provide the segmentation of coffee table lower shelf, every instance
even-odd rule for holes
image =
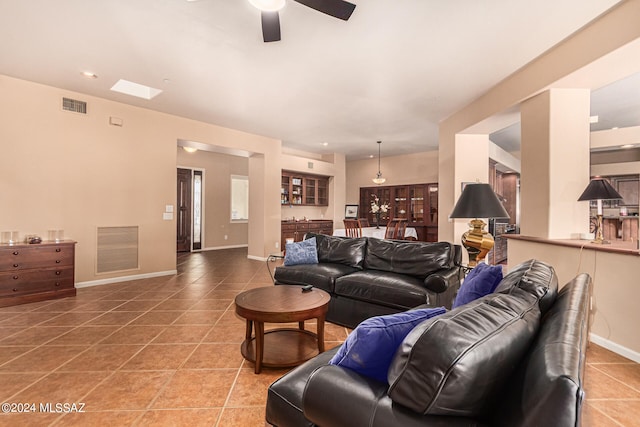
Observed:
[[[280,368],[297,366],[319,354],[317,334],[306,330],[290,328],[283,328],[266,331],[264,333],[264,352],[261,365],[265,367]],[[255,363],[256,359],[256,340],[254,336],[252,338],[243,342],[241,346],[241,353],[246,360]]]

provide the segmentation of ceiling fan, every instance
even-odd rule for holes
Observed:
[[[272,42],[281,40],[280,24],[278,11],[284,6],[286,0],[249,0],[251,4],[261,10],[261,17],[263,37],[264,42]],[[347,21],[355,9],[356,5],[343,0],[292,0],[331,16]]]

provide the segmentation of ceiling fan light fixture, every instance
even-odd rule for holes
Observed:
[[[285,0],[248,0],[253,6],[262,11],[269,12],[274,12],[278,11],[283,8],[285,4]]]

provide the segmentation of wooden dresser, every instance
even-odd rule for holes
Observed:
[[[281,247],[283,251],[286,246],[286,239],[289,238],[296,242],[302,241],[306,233],[310,232],[318,234],[323,234],[332,235],[333,231],[333,220],[305,220],[301,221],[281,221]]]
[[[74,284],[74,261],[75,241],[66,240],[58,243],[52,242],[45,242],[37,244],[0,245],[0,307],[8,306],[63,297],[73,296],[77,293]]]

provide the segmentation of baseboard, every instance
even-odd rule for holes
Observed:
[[[592,333],[590,335],[590,340],[594,343],[609,350],[622,356],[632,360],[637,363],[640,363],[640,353],[627,348],[609,340],[601,337]]]
[[[193,252],[211,251],[216,250],[232,249],[237,248],[244,248],[248,247],[248,244],[241,244],[237,245],[220,246],[214,247],[209,247],[198,250],[193,250]]]
[[[251,255],[247,255],[247,258],[252,260],[265,261],[266,263],[267,259],[266,257],[260,257]]]
[[[135,275],[123,276],[116,277],[91,281],[81,282],[75,283],[75,288],[80,288],[96,286],[122,282],[127,281],[150,278],[159,277],[169,275],[176,275],[178,270],[171,270],[169,271],[165,271],[149,273]]]

